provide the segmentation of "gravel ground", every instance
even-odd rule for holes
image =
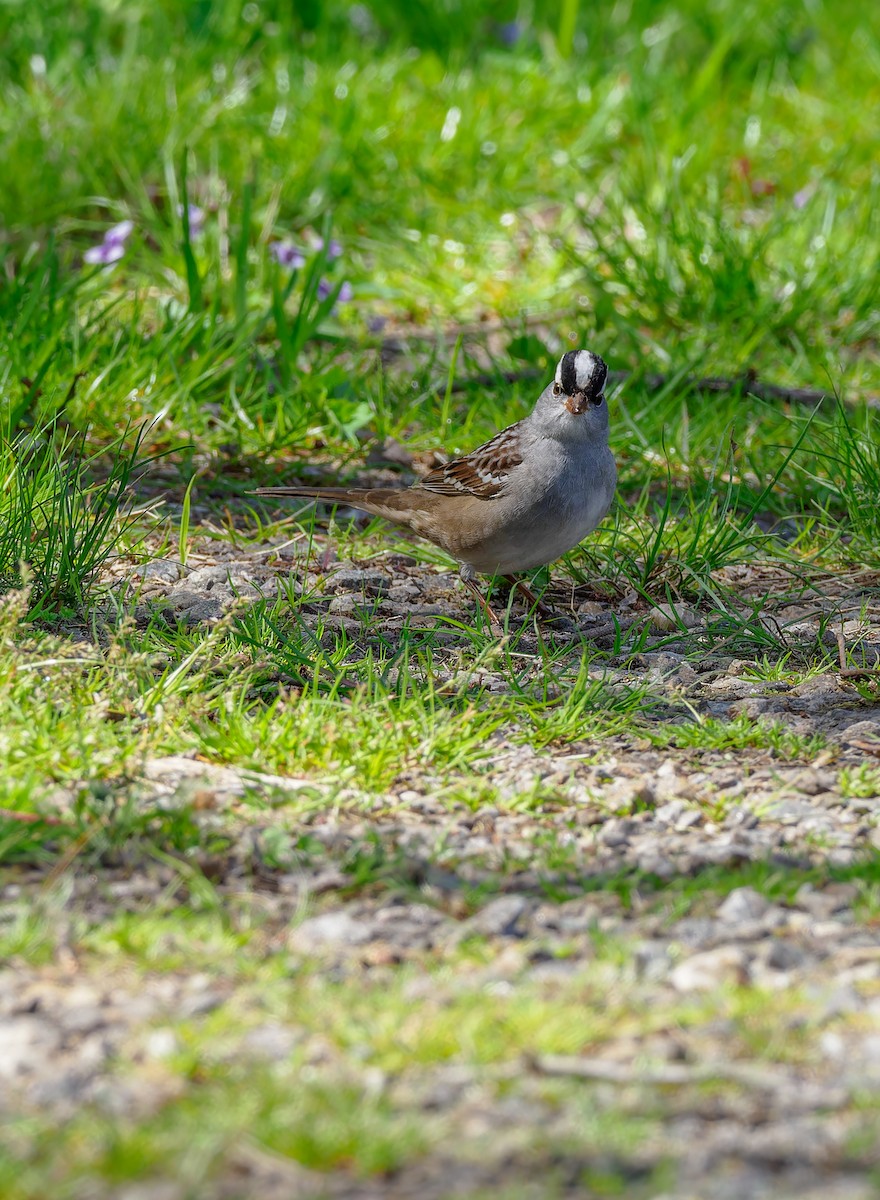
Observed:
[[[611,645],[615,629],[649,619],[658,638],[683,637],[608,668],[624,682],[640,679],[705,715],[772,718],[799,735],[822,734],[828,743],[808,764],[786,765],[766,751],[661,750],[627,736],[541,753],[498,735],[490,779],[511,800],[540,783],[543,803],[525,812],[436,801],[429,773],[415,773],[386,796],[364,796],[356,788],[301,815],[286,862],[264,852],[285,796],[303,783],[177,757],[151,760],[131,792],[138,805],[169,808],[193,802],[203,827],[234,832],[230,848],[198,861],[226,905],[260,909],[267,955],[284,954],[293,974],[309,963],[338,981],[389,981],[407,969],[412,1006],[469,992],[504,996],[528,988],[550,997],[593,969],[636,1011],[657,1013],[648,1032],[625,1021],[588,1054],[521,1054],[485,1065],[415,1064],[395,1073],[362,1066],[321,1037],[263,1012],[252,984],[233,975],[180,968],[137,974],[96,963],[77,946],[78,921],[94,926],[122,911],[142,912],[182,884],[172,866],[134,856],[90,873],[19,870],[0,893],[0,919],[13,922],[25,908],[43,913],[55,937],[51,962],[14,960],[0,971],[0,1111],[34,1111],[62,1121],[89,1103],[119,1118],[142,1119],[186,1086],[166,1065],[178,1048],[176,1025],[226,1011],[244,1014],[240,1033],[221,1048],[230,1063],[282,1062],[294,1048],[329,1079],[356,1077],[401,1112],[420,1113],[446,1130],[427,1155],[378,1182],[311,1172],[251,1144],[231,1145],[220,1174],[199,1196],[321,1197],[586,1196],[584,1168],[620,1174],[629,1195],[681,1200],[799,1197],[856,1200],[876,1195],[880,1090],[880,939],[859,871],[869,878],[880,842],[880,795],[846,796],[840,772],[880,762],[880,722],[845,674],[832,670],[796,683],[747,679],[748,662],[713,645],[701,660],[692,654],[704,617],[684,608],[680,623],[662,606],[651,613],[632,595],[606,605],[574,592],[574,630],[553,633],[561,644],[585,634],[601,647]],[[338,563],[329,551],[293,585],[310,593],[305,616],[365,637],[361,609],[389,636],[405,622],[471,611],[453,581],[398,554],[364,564]],[[224,561],[217,546],[179,565],[157,561],[138,571],[138,615],[213,622],[239,597],[274,596],[279,580],[304,561],[295,543]],[[880,617],[864,587],[837,581],[820,600],[799,597],[761,615],[794,643],[821,636],[820,620],[833,605],[832,647],[838,631],[866,664],[880,659]],[[602,1157],[579,1146],[578,1094],[598,1113],[646,1119],[645,1140]],[[749,884],[706,893],[679,911],[661,886],[754,866],[795,882],[776,900]],[[745,1044],[720,1003],[717,1016],[682,1022],[681,1007],[748,990],[772,1035]],[[103,1193],[121,1200],[185,1200],[185,1184],[164,1178]],[[383,856],[385,877],[365,889],[352,888],[352,863],[364,846]],[[481,965],[461,968],[461,950],[477,938],[487,946]],[[767,581],[742,575],[742,604]],[[597,948],[611,942],[616,952],[597,967]],[[626,902],[613,881],[637,880]],[[442,979],[418,968],[450,964]],[[255,818],[254,795],[272,802]],[[560,1103],[548,1087],[566,1087]]]

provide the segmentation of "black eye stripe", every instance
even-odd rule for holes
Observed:
[[[564,392],[570,396],[574,394],[577,389],[576,367],[577,351],[570,351],[565,354],[562,359],[560,375],[560,379]]]
[[[590,381],[588,388],[588,392],[591,397],[600,397],[607,381],[608,371],[607,364],[599,357],[595,355],[596,363],[596,368]]]

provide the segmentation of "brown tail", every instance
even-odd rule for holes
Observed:
[[[285,496],[315,499],[327,503],[343,503],[409,526],[409,512],[411,507],[407,488],[359,488],[292,486],[283,487],[257,488],[252,494],[268,496]]]

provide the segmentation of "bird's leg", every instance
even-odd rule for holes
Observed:
[[[501,623],[484,595],[475,581],[476,571],[466,566],[462,566],[460,570],[460,577],[467,587],[476,598],[484,611],[490,624],[499,627]]]
[[[558,616],[555,610],[536,596],[524,581],[513,575],[504,575],[504,579],[511,587],[520,591],[532,607],[544,618],[553,619]]]

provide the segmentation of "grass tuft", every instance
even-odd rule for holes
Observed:
[[[54,616],[83,604],[99,568],[120,548],[132,549],[139,539],[135,531],[143,517],[125,509],[128,492],[143,464],[140,458],[144,429],[129,437],[126,433],[105,451],[89,454],[81,437],[75,438],[51,426],[39,432],[0,444],[0,588],[16,588],[27,582],[29,597],[29,614],[32,619]],[[103,467],[101,479],[89,479],[98,463]]]

